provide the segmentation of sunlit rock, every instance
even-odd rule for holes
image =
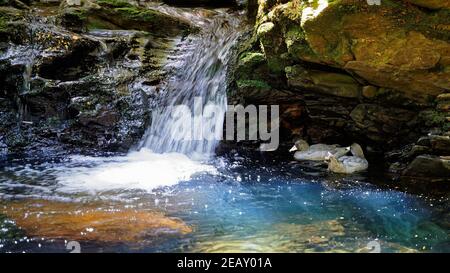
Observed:
[[[86,204],[80,203],[69,203],[41,200],[31,201],[20,201],[10,202],[6,205],[2,206],[1,213],[6,215],[10,219],[14,221],[18,227],[24,230],[27,236],[40,238],[72,240],[89,241],[114,242],[121,242],[136,243],[146,239],[156,236],[175,234],[186,234],[192,232],[192,228],[187,225],[179,219],[168,217],[161,213],[157,212],[142,210],[138,210],[127,208],[120,208],[97,203]]]

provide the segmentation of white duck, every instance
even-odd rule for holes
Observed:
[[[353,156],[347,156],[337,157],[330,153],[325,160],[329,161],[328,166],[328,170],[337,173],[349,174],[351,173],[363,171],[367,169],[369,165],[367,160],[366,160],[362,149],[359,144],[354,143],[350,146],[350,150]]]
[[[305,160],[314,161],[323,161],[330,154],[334,155],[337,159],[338,158],[345,155],[351,149],[348,147],[342,148],[335,144],[331,145],[321,144],[309,145],[305,140],[299,140],[295,142],[295,145],[288,151],[293,152],[295,151],[294,158],[299,161]]]

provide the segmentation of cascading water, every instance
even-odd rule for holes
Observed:
[[[187,17],[202,29],[199,34],[175,41],[175,49],[169,53],[164,68],[169,78],[162,85],[162,91],[157,103],[160,109],[152,110],[152,123],[136,149],[133,149],[126,157],[90,158],[80,157],[71,158],[73,162],[82,161],[91,162],[95,166],[84,167],[64,168],[57,171],[58,191],[64,193],[85,192],[96,193],[110,190],[137,189],[148,191],[165,186],[171,186],[181,181],[187,181],[197,174],[204,173],[217,174],[216,168],[208,164],[209,156],[213,154],[218,141],[216,131],[222,134],[223,122],[227,104],[226,89],[227,60],[234,44],[240,34],[240,18],[223,10],[206,11],[202,10],[195,10],[190,13],[179,12],[179,16]],[[184,105],[194,116],[189,115],[176,118],[172,116],[173,106]],[[201,111],[207,105],[214,105],[218,111],[210,119],[200,119]],[[180,131],[179,126],[190,122],[191,131]],[[201,133],[202,137],[192,139],[192,135]],[[166,12],[174,12],[164,7]]]
[[[226,76],[227,72],[226,65],[232,47],[239,35],[239,20],[223,11],[212,18],[203,22],[201,35],[195,39],[189,47],[191,51],[184,59],[173,77],[165,84],[161,102],[162,108],[153,112],[151,126],[147,131],[138,148],[146,148],[159,153],[175,152],[185,154],[194,157],[206,157],[212,155],[220,137],[227,105],[226,90]],[[173,110],[176,105],[182,105],[189,108],[189,115],[175,116]],[[203,110],[207,105],[215,107],[215,113],[208,119],[202,116]]]

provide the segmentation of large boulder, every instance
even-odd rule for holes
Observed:
[[[127,29],[147,31],[156,34],[172,35],[181,33],[195,29],[189,22],[183,19],[163,13],[150,7],[141,7],[124,0],[83,0],[79,3],[75,3],[71,1],[63,1],[60,6],[61,8],[60,16],[62,25],[73,30],[81,31],[87,28],[90,29],[100,28],[109,29]],[[164,28],[160,27],[164,24]]]
[[[290,63],[308,62],[338,68],[360,77],[372,85],[393,89],[411,99],[423,102],[444,92],[450,90],[450,51],[448,19],[450,15],[448,10],[428,12],[399,1],[381,1],[381,5],[370,6],[364,1],[357,0],[317,1],[310,3],[306,1],[293,0],[291,1],[260,1],[260,5],[256,32],[272,72],[284,74],[284,68]]]

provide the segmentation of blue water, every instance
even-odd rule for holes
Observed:
[[[73,192],[61,191],[57,176],[62,172],[84,172],[89,178],[90,170],[120,159],[90,158],[81,161],[72,159],[57,160],[52,163],[45,161],[24,164],[20,161],[8,163],[0,172],[0,182],[1,204],[6,206],[15,200],[49,200],[53,202],[62,202],[88,204],[99,200],[118,209],[125,208],[163,212],[167,216],[180,219],[194,230],[186,234],[163,232],[151,235],[135,242],[111,241],[81,241],[82,250],[88,252],[335,252],[368,252],[367,243],[374,241],[380,245],[381,252],[450,252],[448,196],[415,195],[391,189],[378,183],[382,178],[367,174],[348,176],[330,175],[320,168],[307,168],[287,159],[274,161],[263,156],[231,154],[203,164],[214,167],[214,172],[204,171],[196,172],[186,181],[180,181],[172,185],[145,189],[138,184],[134,187],[104,191],[81,190]],[[28,237],[27,232],[3,214],[0,230],[0,251],[53,252],[66,252],[62,238],[48,238],[43,234],[38,238]],[[150,172],[147,178],[150,184],[153,178]]]

